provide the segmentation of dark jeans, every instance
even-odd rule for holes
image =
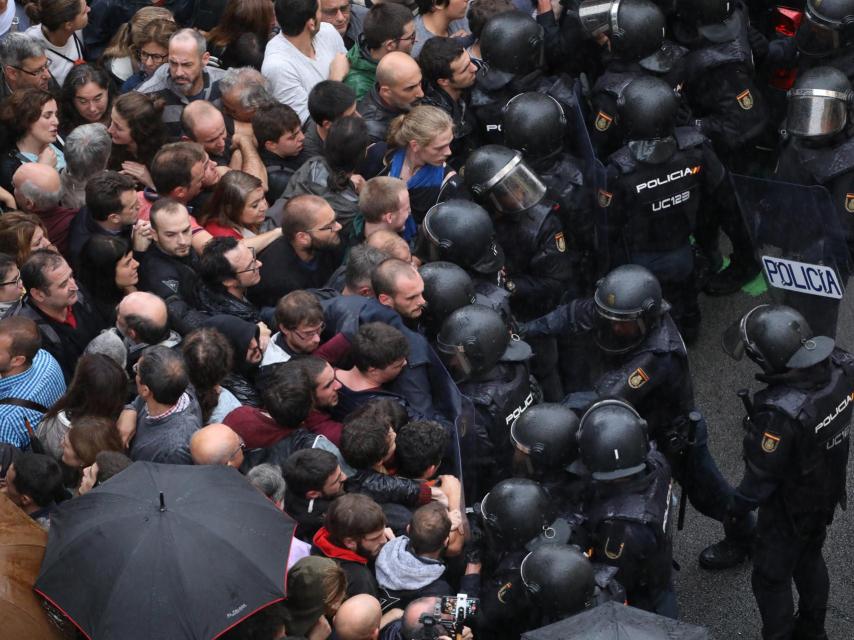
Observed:
[[[757,535],[753,559],[752,587],[763,622],[762,634],[763,640],[789,640],[797,626],[798,638],[825,639],[824,627],[829,591],[829,581],[827,569],[822,553],[822,549],[826,534],[826,527],[819,516],[812,532],[805,536],[798,535],[791,529],[787,516],[774,504],[759,508]],[[791,586],[793,580],[799,596],[797,622],[794,613],[794,604]]]

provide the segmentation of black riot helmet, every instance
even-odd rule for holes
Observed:
[[[531,162],[548,159],[562,152],[567,121],[563,108],[558,101],[549,95],[535,92],[526,92],[511,98],[503,108],[503,119],[502,130],[505,146],[522,153],[525,159]]]
[[[675,121],[679,106],[678,98],[673,88],[663,79],[650,76],[641,76],[630,82],[620,95],[617,102],[619,118],[628,140],[644,140],[662,138],[672,135],[675,127]]]
[[[422,229],[429,243],[430,261],[442,260],[452,262],[464,268],[486,275],[496,274],[504,265],[504,252],[495,240],[495,232],[492,221],[486,210],[469,200],[453,199],[434,205],[427,213],[423,222]]]
[[[646,423],[629,403],[618,399],[608,399],[594,403],[583,416],[580,422],[578,441],[579,452],[581,461],[594,480],[609,481],[631,476],[645,469],[649,447]]]
[[[546,531],[555,518],[552,502],[543,487],[538,483],[529,479],[514,478],[500,481],[482,499],[480,507],[484,524],[489,534],[506,549],[520,549],[528,542]]]
[[[526,75],[542,67],[544,51],[544,29],[531,16],[515,10],[498,14],[489,19],[484,26],[479,40],[481,45],[481,54],[487,68],[479,82],[483,82],[488,89],[497,89],[509,83],[514,77]]]
[[[462,171],[466,185],[478,201],[491,210],[507,214],[515,213],[529,209],[541,201],[546,193],[546,186],[524,161],[520,152],[500,145],[485,145],[475,150],[469,156]]]
[[[735,4],[730,0],[679,0],[676,4],[676,14],[680,21],[690,25],[698,26],[712,25],[723,22],[732,15]]]
[[[477,304],[470,304],[454,311],[445,319],[436,340],[436,347],[442,359],[457,382],[489,371],[500,361],[522,362],[531,357],[532,353],[529,345],[512,335],[498,312],[488,307]]]
[[[854,0],[807,0],[805,8],[805,18],[796,35],[796,40],[799,50],[806,55],[819,57],[854,44]]]
[[[579,424],[579,420],[573,411],[559,403],[544,403],[532,406],[522,413],[512,424],[510,432],[511,440],[516,448],[529,456],[538,467],[553,469],[565,467],[577,458],[577,447],[576,436]]]
[[[622,60],[631,61],[639,61],[658,52],[664,40],[666,20],[662,10],[650,0],[583,0],[578,9],[580,19],[585,30],[592,36],[606,35],[609,39],[611,53]]]
[[[625,353],[640,344],[651,329],[656,326],[661,315],[669,310],[669,305],[663,300],[660,283],[648,269],[639,265],[623,265],[613,270],[598,282],[594,295],[594,300],[597,313],[594,340],[600,348],[609,353]]]
[[[756,307],[746,313],[723,334],[723,348],[733,359],[740,360],[744,352],[768,374],[782,373],[789,369],[804,369],[819,363],[829,357],[835,346],[834,340],[826,336],[816,336],[803,316],[793,308],[782,305],[772,305],[765,304]]]
[[[454,311],[462,307],[476,302],[476,296],[472,280],[466,271],[459,266],[450,262],[442,261],[425,263],[418,269],[424,283],[424,290],[423,294],[426,304],[422,318],[434,331],[438,331],[445,319]]]
[[[851,84],[846,75],[835,67],[819,66],[807,70],[800,74],[792,89],[788,93],[788,108],[786,126],[787,132],[794,136],[809,138],[821,138],[835,134],[843,130],[848,122],[848,111],[854,97]]]
[[[596,586],[594,570],[588,558],[575,547],[563,544],[549,544],[540,546],[524,558],[520,567],[521,578],[533,601],[548,613],[557,616],[567,616],[577,613],[591,605]]]

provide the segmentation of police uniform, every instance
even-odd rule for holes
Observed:
[[[668,526],[671,514],[672,486],[669,464],[660,452],[653,450],[648,454],[646,471],[622,482],[593,482],[591,494],[584,511],[586,519],[584,526],[590,535],[590,560],[619,568],[615,578],[625,587],[628,605],[676,618],[676,602],[671,583],[672,545]]]
[[[829,588],[827,570],[821,551],[826,532],[838,504],[846,508],[846,474],[854,381],[854,356],[836,348],[826,363],[791,374],[756,376],[770,385],[753,396],[753,412],[744,422],[746,432],[743,445],[746,474],[735,492],[731,514],[738,515],[759,505],[759,513],[752,582],[754,592],[763,622],[763,637],[767,640],[795,637],[824,638],[824,624]],[[791,585],[793,578],[799,594],[798,615],[794,613]]]

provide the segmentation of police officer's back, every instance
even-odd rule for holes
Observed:
[[[745,425],[744,449],[745,475],[736,490],[729,513],[735,518],[759,505],[759,513],[752,584],[763,622],[763,638],[825,638],[824,623],[829,587],[827,569],[820,551],[837,505],[846,506],[846,473],[849,451],[849,432],[852,415],[851,395],[854,384],[854,356],[836,347],[831,337],[815,336],[804,318],[796,310],[780,305],[762,305],[747,312],[726,334],[723,346],[735,358],[745,353],[764,370],[756,378],[768,386],[755,394]],[[796,617],[790,588],[793,576],[799,595],[798,613]]]

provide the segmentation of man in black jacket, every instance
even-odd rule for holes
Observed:
[[[398,51],[389,53],[382,58],[377,66],[375,86],[358,102],[358,112],[365,120],[372,143],[385,141],[389,124],[396,116],[406,113],[414,107],[424,95],[421,85],[422,74],[418,64],[410,55]]]
[[[261,320],[260,311],[245,297],[248,288],[259,283],[261,278],[260,269],[262,262],[256,258],[255,251],[233,237],[221,236],[213,239],[206,245],[199,262],[199,274],[203,284],[198,292],[200,308],[211,314],[222,314],[231,315],[258,324]]]
[[[282,471],[286,481],[285,510],[298,522],[296,537],[310,542],[322,525],[331,501],[344,493],[344,484],[347,479],[335,455],[325,450],[314,448],[296,450],[290,455],[282,466]]]

